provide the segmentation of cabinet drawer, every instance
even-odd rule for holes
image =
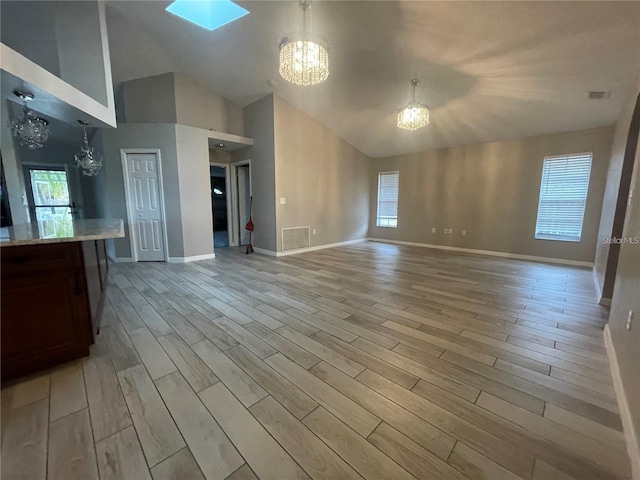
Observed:
[[[72,242],[68,243],[31,245],[23,246],[11,246],[0,248],[3,276],[25,275],[29,275],[35,272],[41,272],[76,269],[82,267],[82,255],[79,242]]]

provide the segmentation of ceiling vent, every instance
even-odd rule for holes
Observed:
[[[588,93],[588,97],[589,99],[600,100],[608,98],[610,96],[610,92],[604,91],[589,91]]]

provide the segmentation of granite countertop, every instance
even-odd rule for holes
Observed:
[[[74,242],[124,237],[123,219],[87,219],[85,220],[50,220],[20,224],[0,229],[0,247],[54,243]]]

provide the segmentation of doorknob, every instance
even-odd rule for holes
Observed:
[[[142,215],[144,214],[140,213],[138,214],[139,218],[142,218],[144,216]]]

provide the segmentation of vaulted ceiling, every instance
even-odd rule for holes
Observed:
[[[295,1],[238,1],[250,14],[211,33],[165,12],[168,1],[109,1],[107,15],[114,82],[172,71],[187,73],[242,107],[274,91],[372,158],[431,149],[612,125],[637,81],[640,70],[640,2],[561,2],[313,1],[309,28],[329,41],[331,74],[324,84],[303,88],[286,83],[278,74],[278,42],[284,34],[301,29],[301,11]],[[409,100],[411,78],[421,79],[417,99],[431,106],[431,124],[420,130],[410,133],[396,128],[396,110]],[[588,100],[587,93],[592,90],[611,92],[604,100]]]

